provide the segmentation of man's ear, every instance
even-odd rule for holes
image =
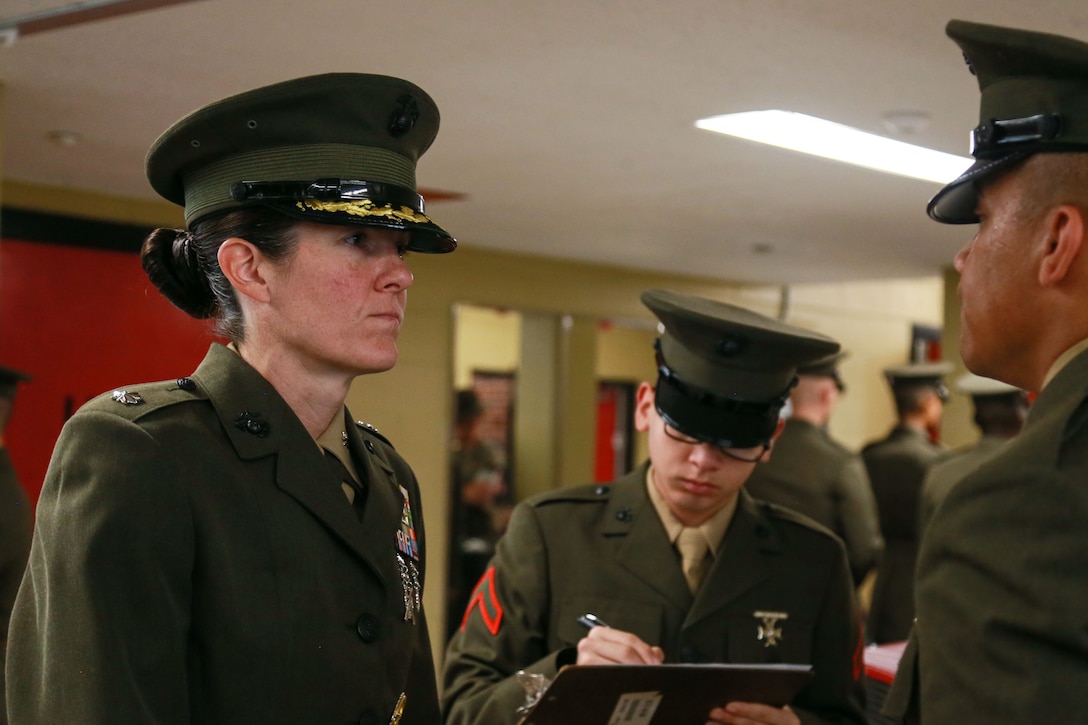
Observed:
[[[786,419],[779,416],[775,431],[772,436],[769,444],[766,450],[759,459],[758,462],[764,463],[770,460],[774,445],[777,439],[781,434],[784,429],[786,423]]]
[[[1046,231],[1047,235],[1038,277],[1040,285],[1044,287],[1056,286],[1063,281],[1079,254],[1084,240],[1085,227],[1083,213],[1076,206],[1065,204],[1057,207],[1048,214]]]
[[[651,418],[651,410],[653,409],[655,397],[655,391],[653,387],[650,383],[644,381],[640,383],[636,393],[636,402],[634,414],[635,429],[640,432],[644,432],[649,430]]]
[[[830,405],[834,402],[838,394],[838,389],[833,379],[829,378],[823,378],[820,390],[820,401],[822,405]]]
[[[267,260],[261,252],[251,243],[241,238],[233,237],[226,240],[220,245],[217,256],[220,267],[231,284],[239,293],[256,301],[266,302],[270,299],[265,272]]]

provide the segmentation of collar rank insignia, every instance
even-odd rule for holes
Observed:
[[[409,493],[405,487],[399,486],[403,499],[401,525],[396,535],[397,561],[402,581],[404,609],[404,621],[414,623],[421,608],[421,596],[422,588],[417,563],[420,559],[420,550],[415,531]]]
[[[144,401],[138,392],[129,392],[123,389],[118,389],[111,392],[111,399],[125,405],[138,405]]]
[[[783,635],[779,622],[788,619],[788,613],[782,612],[760,611],[753,612],[754,617],[761,620],[761,624],[757,628],[757,639],[767,648],[777,646]]]

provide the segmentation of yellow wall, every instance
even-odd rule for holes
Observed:
[[[426,605],[436,649],[441,647],[446,528],[448,500],[447,461],[453,386],[465,384],[454,367],[454,307],[462,303],[532,313],[538,318],[569,315],[569,345],[560,350],[569,365],[558,376],[571,389],[557,393],[556,409],[561,426],[554,453],[554,481],[583,481],[591,479],[595,405],[591,386],[595,373],[608,378],[653,379],[652,361],[643,333],[617,328],[601,336],[596,320],[630,320],[652,330],[655,321],[638,299],[646,288],[661,287],[733,302],[774,317],[785,305],[788,321],[838,337],[851,352],[844,369],[850,389],[832,422],[832,431],[853,447],[882,434],[893,421],[891,403],[880,376],[882,367],[907,361],[911,323],[940,326],[945,305],[941,278],[794,286],[783,306],[783,290],[770,286],[749,287],[717,281],[475,250],[469,240],[453,255],[414,255],[409,259],[415,275],[395,370],[358,379],[347,401],[353,415],[376,425],[412,464],[424,491],[424,515],[430,550]],[[173,206],[149,202],[127,202],[115,198],[4,183],[2,194],[6,205],[146,224],[177,225],[180,217]],[[495,363],[479,362],[482,367],[503,367],[516,358],[509,347],[512,334],[508,330],[492,340],[474,341],[471,347],[479,354],[496,353]],[[616,340],[615,350],[601,339]]]
[[[973,421],[974,410],[970,397],[958,392],[955,385],[955,380],[968,371],[959,354],[959,341],[961,328],[960,305],[957,290],[959,275],[951,266],[944,272],[944,290],[945,323],[942,330],[942,347],[944,358],[954,364],[954,370],[948,377],[952,395],[945,407],[942,423],[942,441],[951,448],[963,446],[973,443],[979,438],[979,432]]]
[[[940,327],[944,316],[943,281],[938,277],[917,280],[888,280],[855,282],[847,284],[798,286],[793,289],[789,320],[795,324],[822,332],[838,340],[849,354],[841,368],[847,390],[830,422],[831,433],[850,446],[859,447],[869,440],[883,435],[893,423],[895,416],[892,398],[882,373],[885,368],[906,363],[909,359],[912,324]]]
[[[637,383],[645,381],[654,382],[656,378],[656,368],[652,353],[654,340],[658,337],[657,326],[652,324],[635,327],[619,322],[601,329],[598,334],[597,363],[598,379],[611,381]],[[633,459],[636,463],[646,460],[649,456],[647,438],[644,433],[635,432]]]
[[[520,315],[515,311],[469,305],[454,305],[451,313],[454,317],[454,327],[456,331],[453,356],[455,387],[460,390],[471,387],[473,370],[479,370],[498,373],[516,371],[519,365],[521,332]]]
[[[617,325],[607,325],[600,328],[597,335],[597,374],[600,379],[628,382],[653,381],[656,375],[653,353],[653,343],[658,335],[655,325],[647,325],[639,328]]]

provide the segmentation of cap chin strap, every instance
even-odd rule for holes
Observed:
[[[971,133],[971,152],[973,156],[982,157],[1001,152],[1006,146],[1056,138],[1062,130],[1062,123],[1060,115],[1050,113],[1012,119],[992,119],[979,125]]]

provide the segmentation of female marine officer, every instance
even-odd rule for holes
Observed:
[[[343,404],[353,378],[393,367],[411,274],[404,260],[405,251],[449,252],[456,242],[427,218],[415,189],[415,163],[437,134],[438,110],[427,94],[404,80],[360,74],[331,74],[291,80],[235,96],[198,110],[170,128],[148,152],[147,177],[161,196],[184,205],[188,231],[158,229],[146,240],[141,258],[150,279],[174,304],[197,318],[214,317],[231,346],[214,344],[195,372],[178,380],[121,387],[88,403],[63,427],[40,499],[30,563],[13,612],[7,672],[10,714],[14,723],[396,723],[430,725],[439,721],[433,661],[420,602],[425,573],[418,484],[409,466],[373,428],[354,423]]]

